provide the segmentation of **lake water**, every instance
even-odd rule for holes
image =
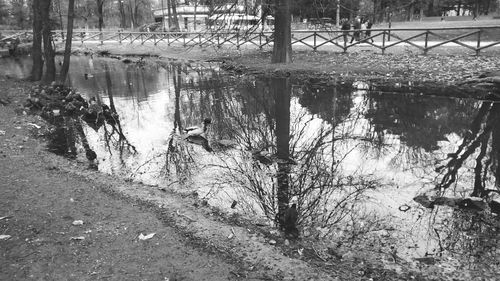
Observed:
[[[231,75],[220,70],[219,63],[180,62],[148,63],[135,58],[129,63],[107,58],[73,57],[69,77],[70,85],[87,98],[94,97],[115,108],[119,116],[119,126],[106,126],[96,131],[86,125],[84,129],[91,148],[97,152],[100,171],[152,185],[169,188],[188,193],[195,191],[202,198],[226,211],[269,221],[276,215],[278,189],[286,190],[290,196],[298,196],[303,236],[327,237],[333,241],[343,239],[393,252],[405,259],[428,256],[456,261],[459,268],[465,263],[472,269],[487,258],[498,262],[498,222],[487,222],[476,213],[440,206],[428,210],[412,199],[438,186],[442,187],[442,196],[463,198],[488,189],[498,190],[499,161],[500,111],[498,102],[403,93],[382,92],[374,85],[361,81],[315,81],[295,82],[288,78],[259,77],[250,75]],[[26,76],[30,69],[29,58],[3,59],[1,73],[19,77]],[[209,147],[187,141],[182,129],[194,125],[201,125],[203,118],[212,118],[205,134]]]

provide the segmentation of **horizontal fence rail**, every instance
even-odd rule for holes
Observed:
[[[302,45],[315,50],[329,46],[340,49],[346,52],[351,48],[356,47],[366,46],[378,49],[383,53],[390,48],[397,46],[406,46],[416,48],[426,54],[431,50],[440,47],[454,46],[461,47],[474,51],[478,55],[483,50],[500,45],[500,26],[486,26],[484,27],[467,27],[427,28],[423,29],[415,28],[394,28],[390,29],[386,28],[352,30],[344,31],[339,30],[325,31],[293,31],[292,40],[292,45]]]
[[[477,56],[482,51],[489,48],[500,47],[500,26],[470,27],[416,28],[387,28],[365,29],[344,31],[333,28],[329,30],[292,30],[292,45],[317,50],[327,50],[338,49],[345,52],[358,47],[379,49],[384,54],[388,49],[398,46],[404,46],[417,49],[425,54],[436,48],[452,46],[464,48],[473,51]],[[213,32],[209,31],[201,32],[132,32],[119,30],[105,31],[74,30],[72,40],[83,44],[87,42],[99,42],[103,44],[114,42],[134,44],[134,43],[143,44],[150,43],[155,44],[180,45],[186,47],[203,46],[214,46],[219,48],[223,46],[232,46],[238,49],[242,47],[255,47],[262,49],[273,45],[274,36],[272,32],[235,32],[221,31]],[[20,31],[9,33],[1,31],[6,38],[0,40],[10,40],[19,34],[32,34],[28,31]],[[54,39],[64,41],[65,32],[60,31],[53,31]]]

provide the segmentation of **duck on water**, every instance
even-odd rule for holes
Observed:
[[[185,128],[184,131],[186,133],[185,138],[187,141],[196,144],[200,145],[206,150],[210,152],[214,151],[213,150],[210,146],[205,134],[208,129],[208,127],[211,123],[211,119],[206,117],[203,121],[203,122],[201,127],[195,126]]]

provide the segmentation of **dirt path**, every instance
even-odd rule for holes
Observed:
[[[200,280],[233,280],[239,269],[216,255],[211,255],[192,245],[190,241],[151,210],[104,193],[84,180],[46,165],[44,158],[34,151],[29,142],[20,154],[15,151],[7,152],[0,162],[2,172],[1,181],[0,214],[11,218],[2,220],[0,227],[0,233],[13,236],[0,244],[2,254],[0,258],[0,280]],[[142,241],[137,237],[142,233],[146,235],[155,232],[155,236],[148,240]],[[76,220],[82,220],[84,225],[78,226],[71,225]],[[83,237],[85,240],[73,240],[74,237]],[[247,279],[262,280],[256,277]]]

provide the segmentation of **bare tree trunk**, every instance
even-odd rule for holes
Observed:
[[[127,27],[126,22],[126,17],[125,10],[124,6],[123,1],[119,1],[119,5],[120,21],[120,26],[121,28],[125,28]]]
[[[414,9],[414,3],[413,1],[410,5],[409,9],[408,20],[409,21],[413,21]]]
[[[165,15],[164,2],[163,0],[159,0],[161,1],[162,17],[161,24],[162,22],[162,27],[161,31],[165,31]]]
[[[43,74],[43,68],[42,45],[42,31],[41,8],[41,0],[33,0],[33,37],[32,52],[31,52],[33,63],[31,74],[31,79],[34,81],[40,81]]]
[[[103,14],[103,10],[104,0],[97,0],[97,7],[98,25],[99,31],[102,31],[103,26],[104,28]]]
[[[193,28],[195,32],[197,28],[197,12],[198,0],[195,0],[194,7],[193,24],[194,25]]]
[[[171,0],[172,10],[173,26],[175,31],[180,31],[179,23],[178,18],[177,10],[176,9],[176,0]]]
[[[135,20],[135,15],[133,9],[133,5],[132,0],[129,0],[129,8],[130,18],[131,26],[132,30],[136,25]]]
[[[40,5],[41,9],[42,23],[42,35],[44,51],[45,72],[44,73],[42,79],[43,82],[48,84],[55,80],[56,76],[55,62],[54,58],[55,56],[55,52],[53,46],[52,36],[51,33],[50,12],[51,0],[42,0]]]
[[[67,27],[67,35],[65,45],[65,49],[63,65],[60,74],[59,81],[62,85],[65,82],[67,74],[69,70],[70,62],[71,50],[73,30],[74,16],[74,1],[76,0],[69,0],[68,6]]]
[[[64,41],[64,37],[63,28],[64,30],[62,18],[61,4],[61,0],[58,0],[57,3],[57,11],[59,18],[60,24],[61,36]]]
[[[167,13],[168,23],[168,27],[167,31],[170,31],[172,27],[172,23],[171,10],[171,1],[174,1],[172,0],[167,0]]]
[[[276,15],[275,19],[274,42],[272,59],[271,63],[291,63],[292,61],[291,31],[291,27],[290,0],[276,0]]]

